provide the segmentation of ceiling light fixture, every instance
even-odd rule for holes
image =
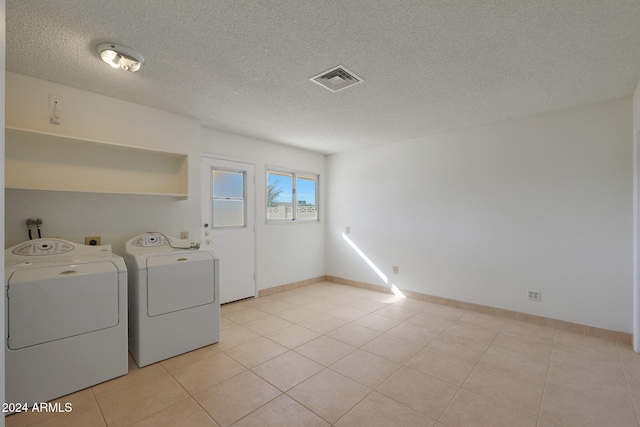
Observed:
[[[114,68],[120,68],[126,71],[136,72],[140,69],[141,65],[145,63],[143,56],[138,52],[128,47],[113,43],[102,43],[97,45],[97,49],[103,61],[105,62]]]

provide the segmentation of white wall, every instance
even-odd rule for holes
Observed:
[[[0,0],[0,14],[2,17],[0,24],[0,62],[2,66],[0,70],[0,81],[5,82],[5,48],[6,44],[5,29],[5,0]],[[0,351],[0,402],[5,402],[5,360],[4,351]],[[4,188],[4,133],[0,137],[0,182]],[[0,128],[4,128],[5,106],[5,88],[3,84],[0,88],[0,100],[2,103],[0,106]],[[5,309],[4,304],[0,304],[0,330],[4,331]],[[4,197],[0,197],[0,220],[4,220]],[[4,282],[4,262],[0,266],[0,276]],[[4,417],[0,415],[0,427],[5,427],[5,422]],[[4,230],[0,229],[0,239],[4,239]]]
[[[324,275],[324,223],[287,226],[267,226],[259,220],[264,218],[264,163],[320,173],[323,180],[325,156],[267,142],[202,128],[197,120],[12,73],[6,73],[6,126],[161,150],[189,154],[189,199],[181,200],[167,196],[149,196],[38,191],[6,189],[5,248],[28,239],[25,222],[27,218],[42,218],[44,236],[57,236],[82,243],[87,235],[101,235],[103,244],[112,244],[114,251],[121,252],[125,241],[145,231],[160,231],[176,236],[181,231],[189,231],[192,238],[199,236],[201,222],[200,157],[203,152],[250,160],[256,162],[257,226],[257,282],[260,289]],[[63,96],[62,126],[50,124],[51,112],[48,108],[49,93]],[[298,250],[301,243],[306,244],[306,251]]]
[[[44,236],[57,236],[73,241],[84,242],[84,236],[101,235],[103,244],[112,244],[115,252],[122,250],[124,241],[146,231],[161,231],[173,235],[187,229],[194,236],[198,235],[200,222],[199,147],[200,127],[198,122],[192,119],[95,94],[8,72],[6,78],[6,126],[135,146],[173,151],[189,154],[189,199],[184,200],[163,196],[111,195],[101,194],[18,190],[6,190],[5,246],[11,246],[27,239],[26,218],[42,218]],[[62,124],[58,126],[50,123],[51,112],[48,108],[48,94],[57,94],[63,97],[63,109],[59,114]]]
[[[256,190],[256,244],[258,253],[256,270],[258,290],[321,276],[325,275],[325,260],[324,255],[326,210],[323,205],[326,195],[324,182],[325,178],[325,156],[280,145],[268,143],[203,127],[201,152],[233,159],[246,160],[255,164]],[[319,209],[320,223],[304,223],[266,224],[266,166],[276,167],[319,174],[320,205]]]
[[[640,158],[640,83],[639,83],[633,96],[633,121],[634,143],[634,154],[633,158],[634,164],[634,172],[633,183],[634,187],[633,196],[633,201],[634,213],[633,224],[634,228],[633,233],[634,240],[633,247],[633,300],[634,304],[633,319],[633,343],[634,351],[640,353],[640,259]]]
[[[639,130],[640,128],[640,83],[639,83],[636,88],[633,98],[633,117],[634,129]]]
[[[632,106],[630,98],[564,110],[486,126],[346,153],[328,157],[202,127],[193,119],[6,72],[6,124],[10,126],[187,153],[190,157],[190,199],[181,201],[169,197],[112,195],[18,190],[6,190],[5,245],[10,246],[26,239],[25,218],[42,217],[45,233],[81,242],[85,236],[99,234],[118,251],[123,241],[145,230],[161,230],[173,234],[185,229],[198,236],[201,221],[199,161],[201,152],[251,161],[256,163],[257,273],[259,290],[327,274],[381,285],[381,280],[340,237],[344,226],[351,226],[351,238],[389,277],[399,288],[626,332],[631,330],[632,290]],[[320,173],[321,224],[270,225],[264,223],[265,164]],[[48,93],[64,96],[61,127],[49,124]],[[525,299],[527,289],[541,290],[543,300],[536,304]],[[400,275],[391,275],[391,265],[400,266]]]
[[[327,162],[328,189],[327,274],[364,282],[385,284],[340,236],[346,225],[351,227],[350,239],[401,289],[630,333],[632,329],[632,110],[631,97],[458,131],[329,156]],[[528,289],[541,291],[540,303],[526,300]],[[391,274],[392,265],[398,265],[400,274]]]

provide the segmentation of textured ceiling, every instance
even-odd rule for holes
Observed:
[[[227,0],[6,0],[6,70],[196,118],[206,126],[323,153],[335,153],[383,143],[407,139],[552,110],[631,95],[640,80],[640,0],[465,0],[447,1],[417,0]],[[147,64],[136,74],[112,69],[101,61],[95,47],[99,42],[114,42],[133,47],[144,55]],[[308,78],[341,64],[364,79],[364,83],[333,93],[312,82]]]

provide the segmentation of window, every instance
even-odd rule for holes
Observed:
[[[244,172],[219,169],[213,169],[212,190],[212,197],[213,227],[244,227],[246,224],[245,203],[245,177]]]
[[[318,175],[303,173],[272,170],[267,170],[267,221],[318,221]]]

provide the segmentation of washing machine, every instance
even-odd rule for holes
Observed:
[[[26,404],[45,402],[125,374],[128,370],[127,337],[127,276],[125,263],[121,257],[112,254],[110,246],[88,246],[60,239],[45,238],[28,241],[5,250],[5,352],[6,402]]]
[[[191,242],[157,233],[146,233],[126,242],[123,254],[129,276],[129,350],[138,366],[142,367],[219,341],[220,308],[219,295],[219,261],[214,251],[201,250]]]

